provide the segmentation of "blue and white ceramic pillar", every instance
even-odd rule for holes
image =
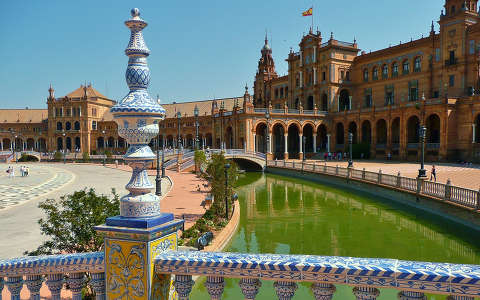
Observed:
[[[159,132],[158,121],[165,117],[165,110],[155,100],[151,98],[147,90],[150,79],[150,71],[147,64],[147,58],[150,52],[144,41],[142,31],[148,24],[141,19],[139,10],[135,7],[131,12],[132,18],[124,23],[131,30],[130,41],[124,53],[129,57],[126,73],[126,80],[130,91],[121,101],[110,109],[118,126],[119,135],[128,142],[129,148],[124,156],[125,160],[132,169],[132,176],[126,187],[129,193],[120,199],[120,216],[108,218],[105,225],[97,226],[96,230],[105,235],[106,293],[106,299],[169,299],[171,284],[170,276],[155,275],[153,268],[153,263],[156,255],[168,249],[177,250],[177,231],[182,226],[183,220],[174,220],[172,213],[161,213],[159,197],[152,193],[154,186],[149,180],[146,167],[151,164],[156,157],[148,145],[151,139],[157,136]]]

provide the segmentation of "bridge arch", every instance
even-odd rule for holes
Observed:
[[[272,130],[272,134],[273,142],[272,140],[273,150],[272,150],[274,157],[274,159],[283,159],[286,151],[285,146],[285,137],[286,129],[283,123],[279,122],[277,122],[273,125]]]

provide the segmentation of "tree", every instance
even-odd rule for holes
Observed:
[[[82,156],[83,160],[83,162],[88,162],[90,160],[90,156],[89,156],[88,152],[83,152]]]
[[[206,163],[207,159],[206,158],[205,152],[201,150],[195,150],[194,156],[195,168],[196,173],[197,173],[202,170],[202,168]]]
[[[215,153],[211,155],[211,159],[207,167],[206,171],[204,175],[209,182],[211,187],[211,192],[214,197],[214,202],[212,206],[213,209],[216,214],[224,213],[225,209],[224,206],[226,197],[230,204],[229,207],[229,214],[232,207],[231,202],[232,204],[233,187],[237,180],[237,165],[233,162],[227,161],[223,153],[215,154]],[[228,190],[225,189],[225,166],[228,162],[231,166],[228,170]]]
[[[46,216],[38,221],[42,234],[51,238],[42,244],[36,250],[29,252],[27,251],[23,254],[32,255],[56,254],[63,253],[89,252],[102,250],[103,245],[103,237],[94,230],[94,226],[100,225],[105,223],[107,217],[115,216],[119,214],[119,198],[114,189],[112,189],[112,193],[113,197],[111,199],[105,195],[97,196],[94,189],[77,191],[72,194],[60,197],[60,200],[48,199],[40,203],[39,206],[44,212]]]
[[[59,161],[63,158],[63,154],[59,151],[56,151],[54,154],[54,159],[55,161]]]

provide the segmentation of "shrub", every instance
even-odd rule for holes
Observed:
[[[103,237],[94,230],[94,226],[100,225],[105,223],[107,217],[114,216],[119,214],[119,197],[112,188],[113,197],[111,199],[103,195],[96,195],[94,189],[77,191],[72,194],[60,197],[60,200],[48,199],[40,203],[39,206],[43,211],[46,216],[38,221],[40,228],[42,234],[50,238],[35,250],[30,252],[27,251],[23,254],[34,255],[69,253],[98,251],[102,249],[103,243]]]
[[[57,161],[61,161],[59,160],[63,159],[63,154],[61,152],[57,151],[54,153],[54,160]]]
[[[22,153],[21,157],[18,160],[18,162],[37,162],[38,160],[39,159],[35,156],[26,154],[27,153]]]
[[[90,156],[89,156],[88,152],[84,152],[82,155],[83,160],[84,162],[88,162],[90,160]]]

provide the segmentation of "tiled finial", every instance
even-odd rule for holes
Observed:
[[[151,139],[157,136],[159,132],[158,121],[164,119],[165,111],[158,101],[152,99],[147,90],[150,82],[150,71],[146,60],[150,53],[145,43],[142,32],[148,23],[140,18],[140,11],[135,7],[131,11],[132,18],[124,23],[131,31],[129,43],[124,53],[129,57],[125,78],[130,91],[121,101],[110,109],[118,126],[118,133],[131,145],[123,157],[133,170],[132,176],[126,188],[130,193],[121,198],[120,213],[122,217],[137,218],[154,217],[160,215],[160,202],[157,196],[151,192],[154,186],[149,181],[146,168],[156,157],[148,145]]]

